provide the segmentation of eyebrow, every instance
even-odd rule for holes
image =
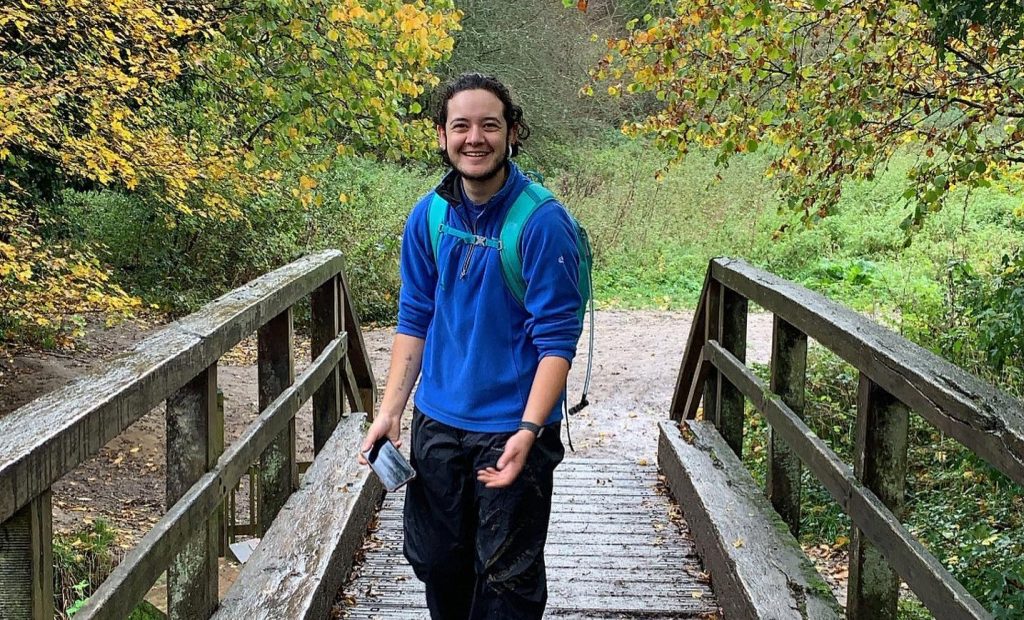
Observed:
[[[457,117],[451,118],[447,121],[450,124],[461,121],[469,121],[469,117],[459,116]],[[488,116],[481,119],[484,122],[491,121],[502,122],[503,118],[499,116]]]

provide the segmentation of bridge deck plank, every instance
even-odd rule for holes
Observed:
[[[719,617],[716,598],[704,575],[686,524],[678,516],[679,512],[660,484],[656,467],[623,461],[568,459],[557,469],[551,528],[545,553],[548,567],[549,597],[546,618],[643,618],[651,620]],[[422,587],[402,555],[401,513],[405,495],[399,492],[385,498],[377,526],[364,545],[366,557],[355,569],[341,596],[347,604],[341,616],[353,619],[428,619]]]

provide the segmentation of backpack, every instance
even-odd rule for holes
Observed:
[[[553,193],[536,181],[531,181],[519,195],[510,207],[500,228],[498,238],[488,238],[457,229],[446,224],[445,219],[450,204],[435,192],[432,197],[427,216],[431,247],[437,265],[441,235],[447,234],[458,238],[464,243],[498,249],[502,267],[503,278],[511,294],[520,304],[524,304],[526,284],[522,274],[523,267],[520,252],[520,240],[522,231],[532,214],[541,206],[555,199]],[[588,235],[585,230],[573,216],[569,214],[574,230],[580,258],[578,284],[582,301],[578,316],[581,323],[589,305],[590,313],[590,338],[587,374],[580,403],[570,409],[566,406],[568,414],[575,414],[589,404],[586,397],[589,386],[592,366],[594,335],[594,314],[592,277],[593,255]]]

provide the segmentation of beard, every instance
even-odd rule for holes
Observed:
[[[440,156],[444,164],[451,168],[455,169],[463,178],[475,182],[484,182],[492,179],[504,170],[510,161],[508,153],[508,146],[506,142],[506,147],[503,151],[503,155],[501,159],[497,161],[493,167],[480,174],[468,174],[452,161],[446,148],[439,149]]]
[[[495,163],[493,167],[482,173],[476,174],[469,174],[462,170],[457,166],[452,165],[464,179],[476,182],[483,182],[491,180],[504,170],[509,160],[506,152],[502,158]]]

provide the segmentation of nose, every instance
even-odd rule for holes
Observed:
[[[483,141],[483,132],[482,128],[474,125],[470,127],[469,131],[466,138],[466,142],[473,144],[478,144]]]

